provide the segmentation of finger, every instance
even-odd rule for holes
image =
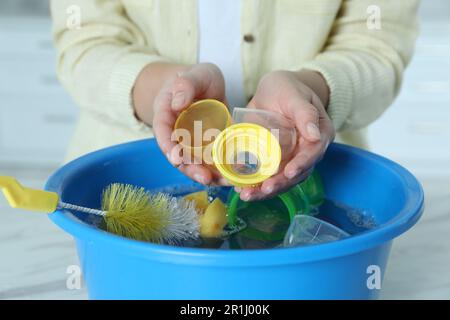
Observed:
[[[212,180],[212,176],[210,171],[208,169],[201,165],[192,164],[188,164],[180,167],[179,169],[186,175],[197,182],[203,184],[203,185],[207,185],[211,184]]]
[[[297,183],[291,179],[289,179],[285,176],[283,172],[279,172],[279,173],[263,182],[261,186],[261,191],[268,197],[278,194],[288,189],[293,185]]]
[[[229,186],[227,187],[231,186],[231,185],[228,180],[222,177],[219,177],[217,180],[217,184],[223,186]]]
[[[294,158],[289,161],[284,170],[284,174],[289,180],[294,178],[303,172],[307,171],[314,166],[317,161],[321,158],[324,152],[325,147],[325,143],[315,144],[305,143],[300,146],[300,152],[296,154]]]
[[[319,123],[320,119],[320,114],[318,109],[312,104],[300,99],[296,98],[290,103],[290,110],[294,116],[294,120],[299,131],[302,137],[311,142],[316,142],[321,140],[321,135]]]
[[[226,179],[219,173],[214,169],[210,167],[205,167],[208,168],[210,170],[212,178],[211,185],[224,186],[231,186],[227,179]]]
[[[170,163],[174,166],[178,167],[183,164],[184,164],[184,160],[182,147],[178,144],[175,144],[170,150],[170,151],[166,153],[166,156]]]
[[[313,167],[308,170],[303,172],[296,176],[291,179],[286,178],[284,174],[281,172],[267,180],[261,185],[261,191],[265,194],[260,198],[271,198],[283,193],[289,190],[289,189],[305,180],[312,173]]]
[[[322,132],[322,138],[320,143],[311,143],[301,137],[298,147],[299,151],[295,157],[285,166],[284,173],[287,178],[293,178],[310,170],[319,161],[320,161],[329,145],[334,138],[335,132],[332,123],[327,114],[323,111],[320,118],[320,125]]]
[[[314,169],[314,166],[312,167],[308,170],[307,171],[303,171],[297,178],[298,179],[297,183],[300,183],[307,179],[312,173]]]
[[[241,200],[246,201],[251,201],[256,199],[256,196],[260,190],[261,189],[257,186],[255,187],[245,187],[241,189],[240,196]]]
[[[167,158],[172,162],[170,156],[175,153],[174,149],[175,149],[177,145],[176,141],[172,138],[173,126],[176,120],[174,115],[170,108],[170,105],[172,97],[171,93],[166,92],[161,94],[155,101],[155,109],[156,111],[153,119],[153,123],[152,128],[158,144],[160,148]]]
[[[173,96],[172,100],[171,105],[172,110],[179,112],[188,106],[194,101],[194,97],[197,95],[197,91],[202,91],[201,87],[202,83],[195,77],[186,72],[182,74],[178,74],[173,84],[172,92]]]
[[[209,98],[213,98],[221,100],[224,100],[224,81],[220,71],[214,70],[213,65],[206,64],[202,65],[198,65],[185,72],[178,75],[174,82],[172,90],[173,98],[171,106],[174,111],[178,111],[182,110],[191,104],[196,98],[206,96]]]
[[[322,139],[325,144],[325,150],[327,149],[330,143],[334,140],[335,136],[335,130],[333,125],[327,113],[325,111],[321,114],[320,125],[320,126],[322,134]],[[326,137],[325,139],[323,138]]]
[[[282,172],[272,177],[267,180],[259,187],[239,189],[241,194],[241,199],[245,201],[256,201],[268,199],[272,198],[282,193],[287,191],[295,185],[305,180],[312,172],[312,167],[310,170],[303,172],[297,176],[292,179],[287,179]]]
[[[271,198],[277,194],[271,194],[269,195],[262,191],[260,187],[252,190],[250,195],[248,196],[244,195],[248,200],[245,201],[258,201],[265,200]]]

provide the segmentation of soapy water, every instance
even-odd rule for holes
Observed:
[[[169,185],[157,188],[147,190],[151,193],[164,193],[172,195],[177,197],[179,196],[183,196],[190,193],[196,192],[202,190],[206,189],[205,188],[204,186],[195,182],[193,182],[189,184],[183,184]],[[212,192],[215,188],[220,189],[220,187],[207,187],[212,189],[211,190]],[[208,194],[209,194],[209,190],[208,189]]]
[[[223,249],[260,249],[273,248],[287,246],[283,244],[287,232],[291,224],[289,218],[289,216],[284,206],[278,198],[267,201],[262,201],[251,204],[252,210],[245,208],[238,210],[238,216],[241,220],[240,223],[246,224],[246,228],[239,232],[235,233],[216,239],[200,239],[183,244],[188,247],[193,247]],[[321,232],[328,230],[325,226],[329,224],[343,231],[341,237],[337,237],[335,233],[328,235],[324,233],[319,237],[313,239],[308,243],[300,241],[296,245],[315,244],[338,240],[338,239],[360,233],[376,227],[376,221],[369,211],[352,207],[342,203],[326,199],[322,205],[309,214],[324,222]],[[205,190],[204,186],[197,184],[194,184],[183,187],[179,186],[168,186],[163,189],[151,190],[152,192],[159,191],[166,192],[176,196],[182,196],[195,191]],[[214,198],[218,197],[226,204],[229,188],[219,187],[206,187],[211,202]]]
[[[244,220],[247,225],[247,229],[224,239],[222,242],[216,241],[212,244],[209,240],[198,246],[205,247],[223,249],[262,249],[311,245],[340,240],[352,235],[366,231],[375,227],[376,223],[373,217],[366,211],[353,208],[344,204],[326,199],[323,204],[311,213],[313,217],[318,219],[324,223],[317,228],[298,228],[289,231],[290,224],[289,216],[285,210],[265,212],[266,210],[248,214],[243,210],[237,214]],[[341,234],[324,227],[328,224],[342,230]],[[315,229],[315,234],[311,233],[311,229]],[[288,231],[292,232],[290,235]]]
[[[246,225],[244,229],[236,233],[226,227],[223,237],[211,239],[200,239],[187,241],[181,245],[188,247],[219,249],[262,249],[293,246],[294,240],[291,245],[286,245],[285,239],[294,235],[285,236],[291,224],[286,210],[280,200],[276,198],[269,201],[261,201],[251,204],[252,210],[244,208],[238,210],[239,226]],[[369,211],[352,207],[342,203],[326,199],[322,205],[311,212],[310,215],[325,222],[330,224],[342,230],[345,234],[352,235],[366,231],[377,226],[376,221]],[[171,185],[160,188],[150,189],[149,192],[154,193],[160,192],[170,194],[176,197],[181,197],[190,193],[205,190],[203,185],[193,182],[192,184],[176,185]],[[214,186],[206,188],[210,202],[218,197],[226,204],[230,188]],[[301,234],[301,239],[297,241],[297,245],[315,244],[330,241],[336,241],[338,237],[324,235],[319,238],[313,239],[307,243],[303,241],[309,234]],[[80,215],[79,217],[86,223],[103,229],[101,217],[90,215]],[[296,233],[294,237],[300,237]]]

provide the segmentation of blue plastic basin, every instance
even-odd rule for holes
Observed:
[[[423,211],[423,192],[419,183],[407,170],[387,159],[359,149],[334,143],[317,167],[323,179],[327,197],[355,207],[369,209],[377,223],[376,227],[343,240],[325,244],[296,248],[249,250],[224,250],[176,247],[139,242],[119,237],[98,229],[79,219],[69,211],[58,211],[49,215],[52,221],[74,237],[85,282],[91,299],[361,299],[376,298],[381,291],[372,285],[378,269],[382,279],[393,239],[403,233],[415,224]],[[168,163],[156,144],[154,139],[129,143],[105,149],[80,158],[62,167],[49,179],[46,188],[59,193],[64,201],[94,208],[99,207],[101,191],[107,185],[113,182],[120,182],[143,186],[150,189],[170,185],[191,183],[188,179]]]

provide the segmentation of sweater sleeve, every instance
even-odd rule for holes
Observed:
[[[57,72],[59,79],[80,107],[99,114],[106,120],[132,127],[144,126],[141,122],[136,119],[134,112],[131,93],[137,76],[148,63],[166,60],[157,54],[148,44],[139,28],[128,18],[120,0],[51,0],[51,7],[54,41],[57,51]],[[76,20],[72,19],[79,19],[80,25],[76,26]]]
[[[366,126],[378,118],[393,101],[401,87],[403,73],[412,56],[417,35],[417,10],[419,0],[344,0],[336,18],[334,25],[322,52],[311,61],[304,64],[302,68],[316,71],[322,74],[328,83],[330,90],[330,99],[328,112],[337,131],[342,131],[359,129]],[[377,17],[381,18],[378,25]]]

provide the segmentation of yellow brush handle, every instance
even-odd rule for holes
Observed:
[[[17,180],[11,177],[4,176],[0,176],[0,187],[9,203],[14,208],[18,208],[27,210],[47,213],[51,213],[55,211],[58,205],[59,197],[57,193],[23,187]]]

